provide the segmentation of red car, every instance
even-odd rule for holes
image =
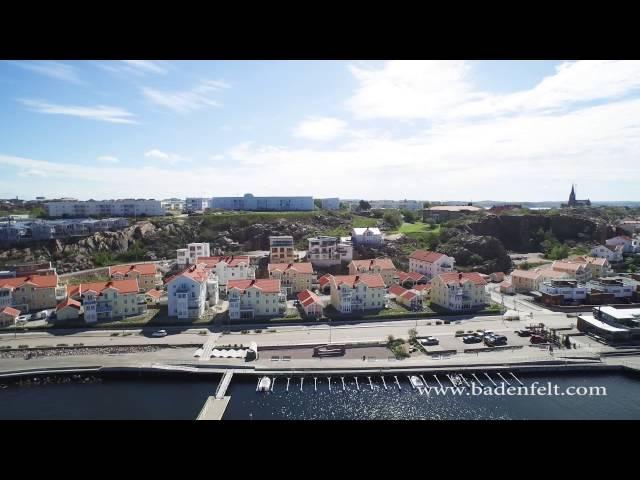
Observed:
[[[530,343],[535,344],[546,343],[546,339],[538,335],[532,335],[530,338]]]

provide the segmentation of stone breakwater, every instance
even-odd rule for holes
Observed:
[[[85,375],[76,374],[60,376],[56,375],[38,376],[27,378],[20,378],[0,383],[0,390],[11,386],[26,387],[53,384],[86,384],[103,382],[100,377],[93,375]]]
[[[97,347],[78,347],[68,348],[62,347],[46,349],[14,350],[6,350],[0,352],[0,359],[17,358],[22,358],[29,355],[31,358],[40,357],[66,356],[89,355],[125,354],[132,353],[140,353],[155,352],[168,347],[160,345],[151,345],[147,346],[119,346]]]

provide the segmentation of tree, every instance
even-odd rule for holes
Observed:
[[[339,205],[340,210],[349,210],[349,205],[347,203],[341,202],[340,203],[340,207]]]
[[[318,209],[322,209],[322,203],[321,199],[314,199],[314,203],[315,205]]]
[[[360,200],[359,203],[358,209],[361,211],[371,210],[371,206],[370,203],[364,200]]]
[[[389,210],[384,213],[383,217],[383,221],[392,228],[395,229],[399,228],[402,224],[402,216],[398,210]]]
[[[409,210],[403,209],[405,210],[401,210],[401,213],[404,218],[404,220],[408,223],[414,223],[419,219],[418,215],[414,212]]]

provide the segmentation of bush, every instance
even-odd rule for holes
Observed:
[[[256,329],[254,332],[258,334],[258,333],[262,333],[262,329]]]
[[[85,345],[82,343],[74,343],[73,346],[76,347],[81,347]]]
[[[19,348],[29,348],[29,345],[22,344],[17,347]]]
[[[435,324],[438,325],[442,325],[442,321],[436,321]]]
[[[68,344],[64,343],[60,343],[60,344],[55,345],[58,347],[68,347]]]
[[[463,334],[464,332],[464,330],[458,330],[454,333],[459,334]]]
[[[115,336],[119,336],[121,334],[118,332],[113,332],[115,333],[111,333],[110,336],[115,337]]]

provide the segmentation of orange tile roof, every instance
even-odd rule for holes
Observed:
[[[265,293],[280,293],[280,280],[276,279],[247,279],[243,280],[228,280],[227,289],[229,291],[235,288],[239,289],[243,294],[249,287],[255,287],[261,290]]]
[[[355,260],[351,261],[358,270],[363,269],[370,269],[376,266],[383,270],[393,270],[397,269],[390,258],[375,258],[377,259]]]
[[[417,296],[417,293],[410,290],[407,290],[407,291],[401,294],[400,296],[405,299],[410,300],[411,300]]]
[[[156,289],[152,289],[148,291],[145,294],[155,299],[160,299],[163,294],[163,292]]]
[[[388,288],[388,293],[396,295],[396,296],[401,295],[407,291],[408,290],[403,287],[399,285],[395,284]]]
[[[511,272],[512,279],[515,275],[516,278],[537,279],[540,275],[541,274],[540,269],[529,270],[517,269]]]
[[[156,264],[152,263],[146,263],[142,264],[135,264],[117,265],[109,267],[109,275],[111,276],[117,273],[124,275],[132,271],[136,271],[141,275],[154,275],[157,273],[157,269]]]
[[[223,261],[231,267],[235,267],[243,263],[250,265],[250,257],[247,255],[239,255],[237,256],[220,256],[198,257],[195,263],[204,263],[208,268],[213,268],[219,263]]]
[[[0,310],[0,313],[16,317],[20,315],[20,311],[9,306],[8,306]]]
[[[299,273],[312,274],[313,272],[313,265],[309,262],[302,262],[298,263],[268,263],[268,271],[270,272],[278,270],[284,272],[288,270],[293,270]]]
[[[441,258],[445,256],[444,254],[437,252],[422,250],[416,250],[411,254],[409,258],[416,260],[425,262],[429,263],[433,263]]]
[[[314,293],[309,290],[305,290],[298,293],[297,296],[298,299],[301,303],[305,307],[315,303],[323,306],[321,299]]]
[[[478,272],[450,272],[439,274],[437,278],[439,278],[446,284],[460,284],[466,282],[471,282],[474,284],[479,286],[488,284],[487,283]]]
[[[400,282],[403,283],[408,280],[412,280],[416,282],[423,280],[425,277],[424,275],[417,272],[409,272],[397,271],[397,274]]]
[[[168,284],[177,278],[183,276],[185,276],[200,283],[201,283],[207,280],[209,276],[210,270],[205,264],[201,263],[195,265],[191,265],[182,271],[166,279],[164,283]]]
[[[331,275],[327,274],[325,274],[319,278],[319,284],[322,288],[323,287],[329,283],[330,283],[330,279]]]
[[[588,263],[589,264],[593,264],[601,266],[606,266],[604,265],[608,264],[608,260],[605,258],[600,258],[587,256],[583,256],[584,261]]]
[[[32,284],[37,288],[54,288],[58,286],[58,277],[56,273],[52,275],[33,275],[21,277],[2,279],[0,279],[0,288],[4,287],[8,287],[13,289],[21,287],[26,283]]]
[[[105,289],[112,288],[117,290],[121,294],[138,293],[139,288],[137,279],[127,279],[123,280],[113,280],[106,282],[96,282],[80,284],[73,287],[68,293],[69,296],[79,295],[81,296],[90,291],[95,292],[100,295]]]
[[[69,297],[64,301],[57,305],[56,309],[57,311],[67,307],[72,307],[78,309],[80,309],[81,305],[80,302],[76,301]]]
[[[383,288],[386,286],[382,277],[380,274],[362,274],[360,275],[342,275],[333,277],[335,281],[337,286],[339,286],[343,284],[347,284],[351,288],[355,288],[356,285],[361,282],[371,288]]]
[[[552,269],[558,271],[564,271],[575,272],[586,267],[586,262],[576,262],[558,261],[554,261],[552,265]]]

